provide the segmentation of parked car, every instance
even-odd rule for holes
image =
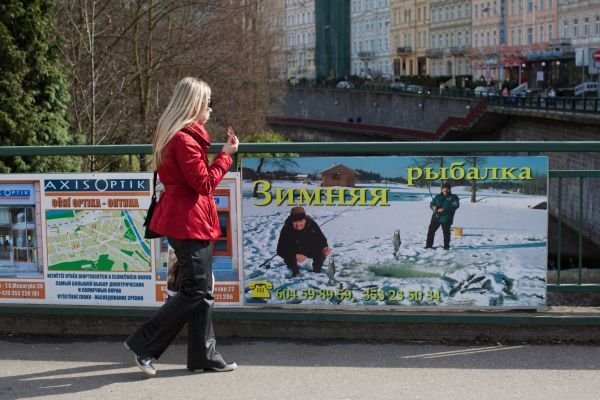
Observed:
[[[496,92],[494,88],[493,87],[481,86],[477,86],[474,90],[474,95],[477,97],[487,97],[496,96]]]
[[[420,85],[409,85],[406,87],[406,91],[420,94],[424,93],[424,87]]]
[[[405,83],[401,82],[392,82],[390,85],[390,89],[394,91],[406,91],[407,86]]]
[[[355,86],[352,82],[346,81],[341,81],[337,83],[336,88],[341,89],[354,89],[355,87]]]

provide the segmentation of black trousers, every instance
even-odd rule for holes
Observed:
[[[451,225],[449,221],[442,223],[439,222],[439,218],[434,214],[431,219],[431,221],[428,230],[426,242],[426,247],[432,247],[433,245],[435,233],[440,226],[442,227],[443,236],[444,244],[444,248],[447,249],[449,248],[450,238],[450,231]]]
[[[326,257],[322,253],[318,252],[313,254],[305,254],[306,257],[312,259],[312,266],[313,272],[321,272],[324,261]],[[297,273],[299,270],[296,259],[295,254],[293,256],[287,257],[284,260],[288,268]]]
[[[174,249],[183,275],[181,285],[178,294],[165,303],[151,318],[136,330],[126,341],[130,349],[138,355],[145,357],[159,358],[187,322],[188,326],[188,341],[187,368],[194,370],[225,366],[225,362],[222,357],[216,350],[216,342],[213,329],[211,316],[214,299],[212,295],[213,278],[212,273],[212,259],[210,242],[201,240],[181,240],[169,238],[169,243]]]

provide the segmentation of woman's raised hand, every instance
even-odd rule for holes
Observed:
[[[235,154],[236,153],[238,149],[239,141],[232,127],[230,125],[227,129],[227,138],[226,142],[223,147],[222,151],[228,154],[229,155]]]

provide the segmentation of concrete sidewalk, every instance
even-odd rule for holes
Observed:
[[[30,399],[99,399],[103,400],[170,399],[310,400],[462,399],[523,399],[532,400],[597,399],[600,392],[600,346],[558,344],[554,345],[498,344],[451,346],[428,343],[341,341],[220,340],[218,347],[227,359],[235,361],[241,366],[236,371],[227,373],[191,373],[185,369],[185,343],[179,338],[155,364],[159,372],[154,378],[148,379],[134,366],[131,353],[123,349],[121,337],[88,337],[2,336],[0,340],[0,400]]]

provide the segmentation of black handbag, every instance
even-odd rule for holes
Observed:
[[[150,229],[150,224],[152,217],[156,204],[156,191],[157,171],[154,171],[153,180],[153,192],[150,205],[147,211],[147,214],[143,225],[144,225],[145,229],[144,236],[147,239],[159,238],[159,237],[163,236],[155,232]]]

